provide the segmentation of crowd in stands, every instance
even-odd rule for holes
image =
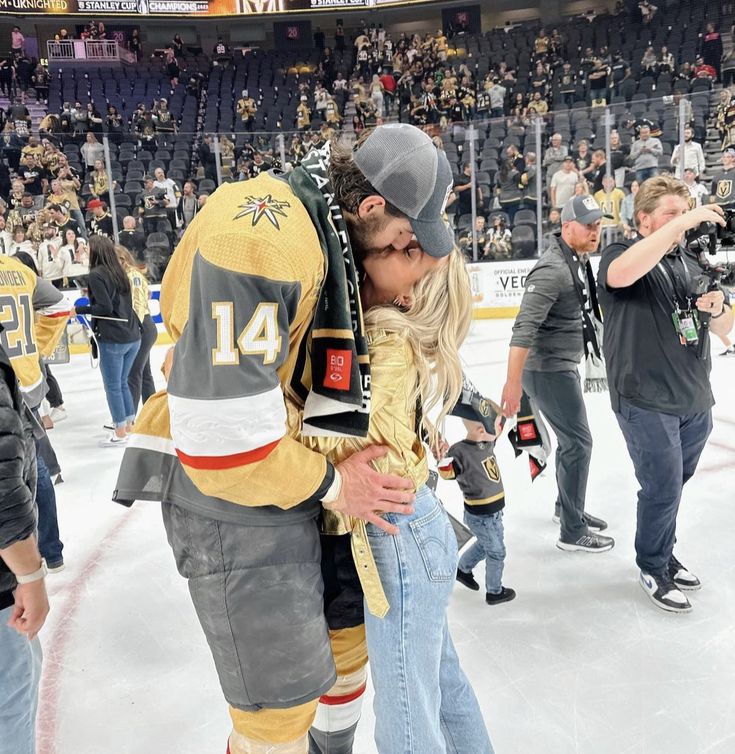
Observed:
[[[396,118],[428,129],[457,172],[447,209],[461,246],[472,255],[472,178],[479,259],[500,260],[537,254],[537,205],[543,205],[543,234],[559,231],[559,208],[574,194],[590,194],[606,210],[608,233],[633,234],[632,197],[641,182],[661,171],[683,171],[695,204],[712,199],[726,203],[716,176],[718,158],[705,143],[710,113],[723,151],[735,144],[735,103],[731,89],[721,89],[716,103],[710,102],[712,88],[735,77],[735,64],[713,22],[705,23],[702,9],[684,5],[665,11],[641,2],[636,27],[628,13],[581,20],[551,30],[529,24],[479,35],[441,31],[423,35],[392,34],[380,24],[365,25],[350,44],[340,26],[332,49],[318,28],[312,51],[299,62],[297,54],[253,52],[237,58],[221,39],[206,62],[177,34],[156,59],[138,64],[135,76],[126,71],[49,81],[48,71],[26,58],[21,30],[13,31],[12,55],[0,64],[0,92],[9,95],[8,107],[0,113],[1,140],[0,195],[4,203],[2,240],[5,249],[32,249],[42,271],[60,282],[84,262],[89,234],[113,235],[110,192],[114,195],[120,239],[154,276],[161,273],[177,239],[220,180],[244,180],[272,168],[291,169],[311,148],[321,146],[343,129],[359,134],[364,129]],[[35,135],[25,99],[31,94],[50,106]],[[608,163],[602,118],[607,107],[613,114]],[[91,39],[105,38],[104,25],[92,21],[85,31]],[[475,164],[471,166],[468,123],[476,126]],[[686,130],[683,151],[679,144],[679,112],[683,101]],[[109,168],[101,141],[106,134],[110,147]],[[725,151],[722,170],[731,170],[732,157]],[[536,128],[541,130],[541,151],[537,150]],[[143,52],[137,34],[136,57]]]

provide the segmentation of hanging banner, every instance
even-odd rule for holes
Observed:
[[[293,12],[361,9],[384,6],[413,4],[422,0],[0,0],[0,14],[21,15],[49,14],[56,15],[83,15],[88,18],[120,15],[127,16],[147,15],[154,16],[183,15],[222,16],[284,14]]]

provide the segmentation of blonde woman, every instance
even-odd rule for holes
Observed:
[[[335,533],[352,532],[352,551],[365,595],[365,625],[371,674],[375,688],[376,746],[379,754],[406,754],[413,752],[489,754],[493,751],[474,692],[460,667],[448,629],[447,608],[456,574],[457,544],[449,519],[432,490],[426,486],[428,471],[426,451],[416,427],[420,427],[432,446],[438,441],[437,428],[459,397],[463,380],[458,350],[468,331],[471,318],[471,292],[461,253],[457,249],[412,289],[387,301],[379,285],[377,253],[367,256],[362,263],[365,274],[361,294],[370,353],[371,375],[371,419],[367,438],[301,438],[303,443],[325,454],[335,464],[372,444],[387,447],[387,455],[373,462],[378,472],[411,478],[416,490],[415,502],[406,515],[382,514],[397,533],[391,534],[373,524],[344,519],[340,515],[325,511],[326,528]],[[415,254],[420,250],[408,247],[403,253]]]
[[[150,363],[150,353],[156,341],[158,333],[157,328],[151,317],[149,305],[149,285],[146,276],[128,249],[120,245],[115,245],[115,251],[130,281],[132,295],[133,309],[140,325],[141,338],[140,347],[128,375],[128,386],[132,397],[133,407],[137,411],[141,398],[144,404],[156,391],[155,384],[152,374]]]
[[[228,137],[223,135],[220,139],[220,152],[221,162],[223,167],[228,167],[231,169],[235,167],[235,145]]]
[[[378,75],[374,73],[369,88],[370,98],[375,106],[376,110],[379,115],[382,115],[384,111],[384,87]]]

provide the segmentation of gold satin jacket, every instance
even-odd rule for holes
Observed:
[[[371,408],[368,436],[364,438],[348,437],[307,437],[300,435],[300,412],[296,406],[289,406],[289,421],[298,438],[306,447],[324,454],[334,465],[370,445],[383,445],[389,448],[388,455],[373,462],[375,469],[382,473],[398,475],[413,480],[415,491],[424,484],[429,476],[425,449],[418,437],[416,423],[416,405],[414,393],[417,378],[412,351],[400,333],[381,330],[369,330],[367,334],[370,357],[371,379]],[[339,513],[324,510],[325,533],[334,534],[352,533],[352,552],[370,613],[384,618],[389,608],[367,537],[365,522]]]

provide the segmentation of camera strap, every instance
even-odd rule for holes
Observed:
[[[685,261],[680,247],[677,247],[676,251],[665,255],[659,262],[657,266],[663,274],[666,281],[668,290],[667,292],[677,311],[690,309],[691,305],[691,297],[689,294],[692,284],[692,277]],[[676,265],[677,260],[681,263],[683,276],[681,277],[677,274]],[[667,262],[670,258],[672,263]]]

